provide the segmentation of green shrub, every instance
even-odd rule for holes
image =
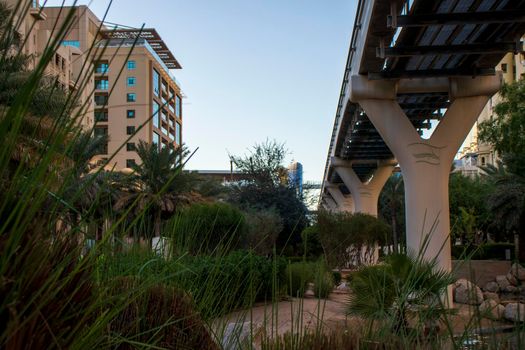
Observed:
[[[231,205],[224,203],[198,203],[190,206],[182,210],[170,220],[166,225],[165,234],[172,238],[173,243],[174,255],[178,255],[188,252],[191,254],[198,254],[223,253],[237,248],[244,239],[246,232],[246,220],[244,214],[238,209]]]
[[[328,298],[329,294],[333,291],[334,285],[333,274],[326,269],[320,267],[315,276],[314,285],[314,295],[318,298]]]
[[[242,248],[250,249],[261,255],[267,255],[271,254],[279,234],[283,228],[283,220],[276,211],[267,209],[252,209],[245,212],[247,230],[244,243]]]
[[[119,345],[117,349],[136,349],[138,344],[146,344],[150,347],[157,347],[171,349],[220,349],[210,335],[203,321],[198,314],[190,297],[177,288],[158,283],[152,284],[146,289],[142,291],[136,288],[141,284],[134,278],[120,278],[113,282],[114,286],[111,290],[115,295],[127,296],[130,301],[109,323],[108,331],[113,335],[123,339],[123,343]]]
[[[298,262],[289,264],[286,268],[287,287],[287,291],[290,296],[295,297],[302,297],[307,288],[308,283],[314,281],[315,271],[316,267],[316,263],[310,262]]]
[[[248,251],[235,251],[223,256],[186,256],[167,260],[159,257],[150,252],[130,252],[118,254],[108,258],[101,262],[100,274],[109,280],[121,276],[153,276],[167,285],[175,286],[185,291],[193,297],[197,308],[205,318],[210,318],[220,316],[242,307],[248,307],[256,301],[271,300],[285,284],[285,275],[286,261],[281,258],[268,259]]]
[[[314,225],[306,228],[302,231],[301,235],[302,241],[301,245],[302,249],[302,253],[304,257],[318,259],[323,253],[323,248],[319,239],[319,225]]]

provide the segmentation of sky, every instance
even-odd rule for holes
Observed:
[[[229,170],[229,154],[240,155],[247,153],[249,148],[268,139],[284,143],[290,153],[285,162],[287,166],[293,159],[303,164],[305,181],[318,181],[322,180],[357,4],[357,0],[332,0],[326,1],[297,0],[113,0],[106,21],[134,27],[155,27],[184,69],[172,71],[181,84],[185,98],[183,104],[183,140],[190,150],[199,149],[187,165],[187,169],[216,170]],[[81,1],[77,3],[88,5],[99,18],[103,16],[110,1],[106,0]],[[62,0],[50,0],[46,3],[53,6],[62,5]]]

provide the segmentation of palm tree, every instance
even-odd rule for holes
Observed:
[[[481,167],[488,177],[495,184],[495,191],[489,196],[487,204],[494,216],[497,222],[509,232],[519,235],[519,242],[518,255],[521,262],[525,261],[525,176],[517,171],[517,167],[507,167],[500,161],[497,166],[489,165]],[[508,157],[504,159],[510,164],[514,161]]]
[[[159,148],[157,144],[150,144],[140,141],[137,147],[136,151],[140,159],[140,164],[133,166],[131,174],[127,177],[122,185],[122,191],[115,205],[115,209],[119,211],[131,209],[136,216],[143,217],[147,214],[152,215],[154,224],[153,236],[160,237],[161,233],[161,224],[163,217],[171,216],[179,206],[185,205],[195,200],[195,194],[190,191],[190,185],[193,181],[193,176],[182,171],[184,165],[183,160],[189,155],[185,147],[175,149],[168,147]],[[152,238],[151,233],[146,233],[148,241]]]
[[[419,315],[421,320],[432,321],[438,320],[443,314],[447,312],[441,303],[440,298],[446,291],[448,286],[455,281],[451,273],[437,270],[435,262],[423,260],[420,256],[400,254],[394,254],[386,257],[384,264],[364,267],[353,274],[350,284],[352,292],[349,298],[348,312],[371,321],[378,320],[386,321],[390,325],[393,332],[399,334],[407,334],[408,328],[408,310],[419,309],[421,311]]]

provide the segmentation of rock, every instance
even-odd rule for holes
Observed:
[[[504,315],[505,307],[502,305],[491,299],[489,299],[480,304],[479,309],[479,310],[482,315],[482,316],[487,317],[493,319],[501,319]]]
[[[510,285],[510,283],[506,276],[502,275],[498,275],[497,277],[496,275],[496,281],[500,288],[500,289],[504,289],[506,287]]]
[[[525,321],[525,305],[523,304],[517,303],[513,302],[515,303],[510,303],[506,305],[504,313],[505,320],[506,319],[513,322],[521,322]]]
[[[478,305],[483,302],[483,294],[480,288],[476,285],[465,279],[458,279],[455,284],[454,292],[453,294],[455,302],[463,304]]]
[[[509,274],[511,274],[520,281],[525,281],[525,267],[524,267],[517,263],[514,263],[509,271]]]
[[[499,303],[500,299],[498,294],[497,293],[489,292],[484,292],[483,294],[485,299],[488,300],[493,300]]]
[[[493,281],[492,282],[488,282],[485,286],[484,289],[486,292],[497,293],[499,290],[499,286],[497,282]]]
[[[515,294],[519,292],[519,291],[518,287],[512,286],[514,285],[510,285],[502,289],[502,292],[506,293],[510,293]]]
[[[336,290],[340,291],[344,291],[345,292],[350,290],[351,289],[347,286],[346,282],[341,282],[336,288]]]
[[[517,278],[512,274],[509,272],[506,276],[508,280],[512,286],[518,286],[519,282]]]
[[[242,348],[250,349],[254,349],[253,344],[250,343],[251,326],[251,322],[240,322],[238,323],[234,322],[232,323],[228,323],[224,331],[222,339],[222,349],[231,350]]]
[[[309,289],[305,291],[303,295],[305,299],[306,298],[313,298],[315,295],[314,291],[311,289]]]

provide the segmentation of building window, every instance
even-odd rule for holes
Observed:
[[[98,122],[107,122],[108,120],[108,112],[105,110],[96,110],[95,113],[95,121]]]
[[[109,70],[109,66],[108,62],[98,62],[95,67],[95,73],[100,74],[104,74],[108,72]]]
[[[175,113],[176,117],[180,119],[181,117],[181,98],[177,95],[176,94],[175,101]]]
[[[152,140],[153,144],[159,145],[160,141],[160,135],[158,133],[154,132],[153,133],[153,138]]]
[[[481,157],[481,165],[484,166],[486,165],[486,162],[485,157]]]
[[[180,123],[177,122],[176,125],[175,142],[178,144],[176,145],[181,145],[181,127]]]
[[[130,142],[126,144],[126,150],[129,151],[134,151],[136,150],[136,146],[134,142]]]
[[[154,69],[153,70],[153,75],[152,82],[154,94],[157,96],[159,96],[160,78],[160,76],[158,72]]]
[[[127,159],[126,162],[126,167],[129,168],[133,168],[136,164],[136,163],[135,159]]]
[[[136,78],[134,77],[128,77],[127,80],[127,86],[130,87],[134,87],[136,84]]]
[[[127,117],[128,119],[132,119],[135,118],[135,110],[127,110]]]
[[[127,63],[127,68],[128,70],[132,70],[136,69],[136,61],[132,60],[129,60]]]
[[[94,96],[95,104],[98,106],[104,106],[108,104],[108,96],[106,95],[96,95]]]
[[[163,134],[168,135],[168,130],[163,126],[165,125],[161,125],[161,129],[163,133]]]
[[[507,64],[503,63],[502,65],[501,63],[501,68],[504,73],[508,72],[507,71]]]
[[[70,46],[78,48],[80,48],[80,42],[75,40],[65,40],[60,43],[64,46]]]
[[[156,102],[154,100],[153,105],[153,126],[157,128],[159,127],[159,115],[160,105]]]
[[[127,135],[131,135],[135,134],[135,126],[127,126],[126,131]]]
[[[134,93],[127,93],[127,102],[136,102],[136,94]]]
[[[95,82],[95,89],[100,90],[108,90],[109,88],[109,81],[106,79],[96,79]]]

